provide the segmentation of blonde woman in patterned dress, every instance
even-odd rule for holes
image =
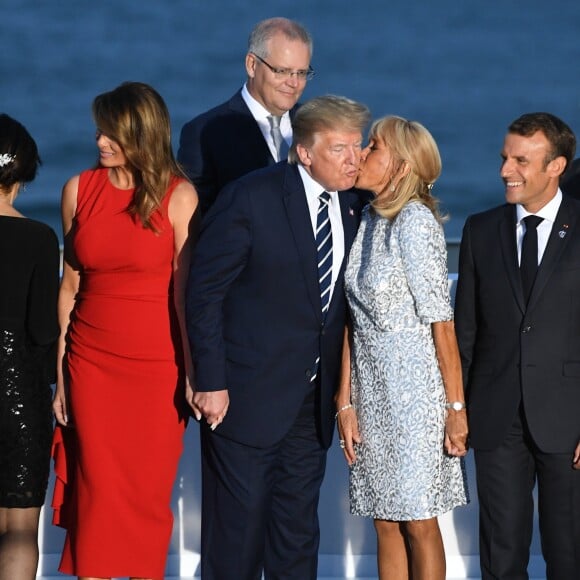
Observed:
[[[447,282],[446,246],[437,203],[431,192],[432,185],[442,169],[438,149],[430,133],[421,125],[395,116],[377,120],[371,129],[369,145],[364,149],[357,187],[372,191],[376,197],[363,214],[361,225],[346,266],[345,285],[352,321],[349,340],[345,344],[343,381],[336,399],[340,443],[350,467],[351,513],[373,518],[378,539],[379,579],[445,579],[445,556],[437,516],[468,502],[462,459],[467,452],[466,441],[468,432],[460,364]]]

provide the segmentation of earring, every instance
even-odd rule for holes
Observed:
[[[391,192],[394,192],[395,190],[395,186],[391,184],[389,188]]]

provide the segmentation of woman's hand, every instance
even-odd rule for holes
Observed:
[[[340,438],[340,444],[348,464],[350,467],[356,460],[356,456],[354,448],[354,443],[360,443],[361,439],[358,427],[358,421],[354,407],[351,406],[338,412],[337,419],[337,425]]]
[[[450,409],[447,413],[445,428],[445,438],[444,443],[445,449],[448,454],[453,456],[462,457],[466,455],[468,450],[467,442],[468,432],[467,416],[465,409],[458,411]]]
[[[195,385],[193,381],[188,377],[186,377],[185,392],[185,397],[188,404],[191,409],[192,409],[194,416],[197,421],[201,420],[202,415],[198,407],[194,404],[194,399],[196,392]]]
[[[68,420],[66,399],[64,386],[60,381],[57,385],[55,394],[52,405],[54,415],[58,424],[64,427],[68,426]]]

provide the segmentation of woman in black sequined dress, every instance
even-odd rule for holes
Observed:
[[[42,223],[27,219],[11,206],[22,185],[33,180],[40,162],[35,142],[23,126],[7,115],[0,113],[0,580],[31,580],[35,578],[38,561],[38,529],[40,509],[44,502],[49,472],[49,458],[52,432],[51,393],[50,383],[54,382],[55,360],[55,343],[58,337],[57,306],[59,263],[58,239],[52,229]]]

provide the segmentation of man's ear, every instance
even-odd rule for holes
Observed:
[[[555,177],[560,177],[564,173],[566,166],[566,158],[563,156],[559,156],[549,162],[546,169],[550,176]]]
[[[312,161],[311,159],[310,150],[303,145],[299,143],[296,146],[296,152],[299,159],[301,163],[304,167],[309,167]]]
[[[245,60],[245,64],[247,75],[249,78],[253,78],[255,74],[256,61],[256,57],[251,53],[247,53]]]

